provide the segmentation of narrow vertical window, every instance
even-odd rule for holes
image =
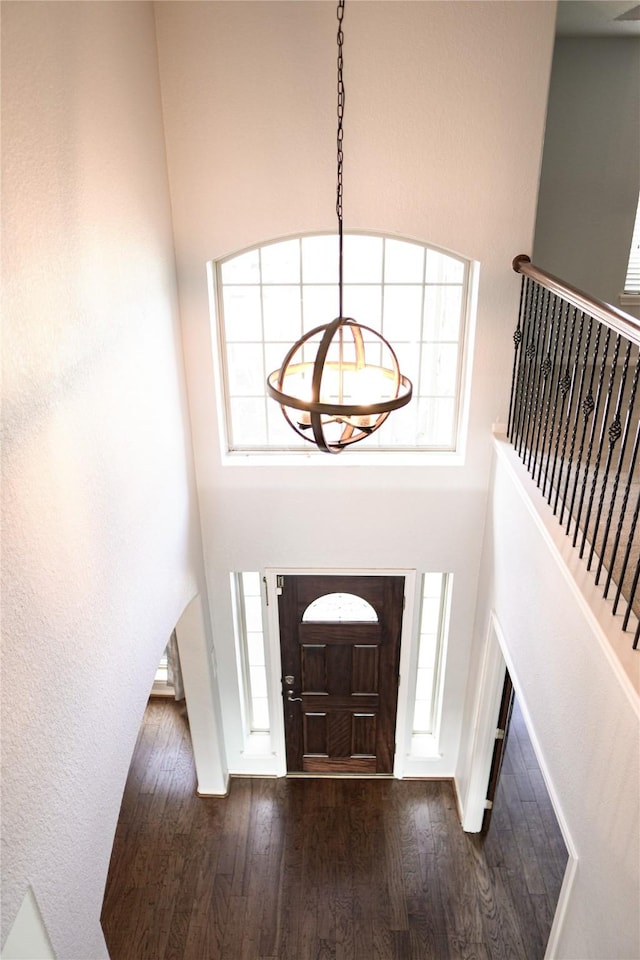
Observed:
[[[261,583],[259,574],[255,572],[243,572],[231,574],[235,611],[237,656],[242,697],[243,716],[246,735],[269,733],[269,713],[264,636],[263,629]]]
[[[639,197],[632,237],[624,289],[626,293],[640,294],[640,197]]]
[[[415,702],[412,731],[413,741],[412,753],[419,754],[426,737],[431,738],[435,735],[439,713],[440,689],[440,679],[448,611],[450,575],[441,573],[427,573],[423,575],[420,620],[420,628],[416,677]]]

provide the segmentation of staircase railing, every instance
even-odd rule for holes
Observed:
[[[571,540],[590,570],[595,569],[595,583],[603,582],[603,595],[613,599],[613,614],[622,613],[622,630],[635,630],[632,647],[637,650],[640,637],[640,454],[640,401],[638,386],[640,375],[640,323],[623,312],[594,299],[531,264],[526,255],[514,259],[512,268],[522,276],[519,316],[513,338],[515,347],[507,436]]]

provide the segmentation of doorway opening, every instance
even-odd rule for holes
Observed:
[[[506,671],[488,794],[489,809],[485,810],[480,838],[483,854],[489,869],[510,878],[510,885],[519,887],[518,901],[523,912],[522,921],[531,926],[531,938],[537,938],[541,948],[548,945],[554,928],[566,873],[569,855],[534,749],[517,695]]]

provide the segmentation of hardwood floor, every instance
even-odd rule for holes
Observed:
[[[517,735],[509,738],[491,830],[486,838],[461,832],[451,782],[421,781],[326,779],[233,779],[227,799],[206,799],[195,796],[195,780],[185,708],[169,701],[150,701],[130,769],[113,850],[102,915],[103,930],[112,960],[412,960],[535,960],[543,957],[563,871],[563,854],[551,832],[539,777]]]

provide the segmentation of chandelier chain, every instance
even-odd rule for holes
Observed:
[[[345,0],[337,0],[337,175],[336,204],[339,244],[339,315],[331,322],[308,331],[289,350],[280,368],[269,375],[267,385],[268,394],[279,403],[286,420],[297,434],[327,453],[336,454],[348,446],[370,435],[384,423],[390,413],[408,404],[412,394],[412,383],[400,371],[396,355],[390,344],[375,330],[343,316],[343,128],[345,100],[343,45],[344,41],[343,26]],[[365,337],[378,337],[385,352],[379,356],[378,363],[366,363]],[[316,346],[315,360],[306,359],[307,344],[311,340]]]
[[[338,221],[339,251],[339,316],[343,317],[343,211],[342,207],[343,195],[343,124],[345,97],[345,90],[343,76],[343,48],[344,36],[342,27],[344,15],[345,0],[338,0],[337,13],[338,26],[337,37],[338,54],[337,59],[337,177],[336,210]]]

